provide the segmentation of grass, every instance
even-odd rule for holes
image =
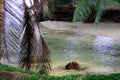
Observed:
[[[120,73],[116,73],[108,75],[101,74],[103,75],[94,75],[96,74],[92,75],[89,75],[84,77],[82,80],[120,80]]]
[[[44,75],[46,74],[43,75],[32,71],[28,71],[18,68],[12,67],[5,65],[0,65],[0,71],[5,71],[12,72],[16,72],[17,73],[18,72],[24,75],[22,76],[21,80],[71,80],[79,78],[83,75],[79,74],[70,75],[62,76],[56,76]],[[1,78],[0,78],[0,80],[5,80]],[[11,80],[11,79],[10,78],[10,80]]]
[[[55,76],[45,75],[31,76],[32,77],[24,76],[23,79],[26,80],[74,80],[81,77],[83,75],[79,74],[75,74],[73,75],[60,76]]]
[[[32,74],[30,75],[35,74],[37,75],[38,73],[31,71],[24,70],[20,68],[17,68],[6,65],[0,65],[0,71],[5,71],[14,72],[18,72],[26,74]]]
[[[0,65],[0,71],[5,71],[14,72],[18,72],[24,74],[25,74],[27,75],[23,75],[21,79],[19,80],[120,80],[120,73],[109,74],[109,75],[101,74],[97,75],[99,74],[87,75],[85,76],[81,74],[74,74],[62,76],[57,76],[45,75],[44,73],[44,75],[36,73],[37,72],[23,70],[23,69],[12,67],[5,65]],[[4,80],[6,79],[0,78],[0,80]]]

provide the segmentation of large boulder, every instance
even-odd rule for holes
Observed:
[[[68,63],[65,67],[67,70],[82,70],[82,66],[76,61],[71,61],[73,62]]]

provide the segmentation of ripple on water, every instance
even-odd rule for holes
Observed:
[[[114,39],[107,37],[101,36],[97,36],[94,43],[94,48],[100,52],[103,53],[109,53],[111,55],[115,53],[114,44],[115,46]]]
[[[111,38],[103,36],[97,36],[97,37],[85,34],[78,32],[80,33],[76,33],[72,35],[68,35],[67,37],[67,34],[61,34],[61,36],[65,36],[64,38],[65,42],[64,46],[61,46],[60,45],[60,50],[61,48],[62,47],[63,51],[57,51],[59,52],[55,54],[54,53],[52,59],[53,57],[55,61],[56,62],[52,64],[56,66],[56,67],[61,66],[63,66],[68,63],[67,62],[75,60],[78,60],[79,61],[81,65],[86,66],[90,69],[87,70],[92,70],[105,71],[105,69],[108,73],[110,70],[110,72],[114,71],[112,72],[119,72],[120,70],[119,66],[120,66],[119,62],[120,60],[120,56],[113,56],[117,54],[116,51],[117,49],[117,52],[120,52],[120,49],[115,47],[117,43],[115,43],[115,40]],[[88,48],[90,47],[90,49],[86,49]],[[63,41],[61,40],[60,40],[61,42]],[[54,43],[53,44],[54,46]]]
[[[76,60],[77,58],[76,50],[75,52],[73,48],[75,47],[73,46],[75,46],[79,43],[76,36],[74,37],[72,37],[67,39],[68,43],[67,44],[64,48],[64,53],[67,55],[65,56],[70,58],[70,60]]]
[[[101,64],[102,66],[107,65],[112,66],[119,65],[119,61],[117,60],[119,60],[115,55],[119,54],[115,52],[117,52],[115,48],[115,40],[111,38],[102,36],[97,36],[93,45],[96,51],[97,50],[98,51],[97,55],[98,55],[101,61]]]

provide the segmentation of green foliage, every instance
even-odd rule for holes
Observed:
[[[103,12],[105,8],[106,0],[98,0],[98,2],[96,6],[96,14],[95,23],[99,23],[99,21]]]
[[[15,72],[19,72],[23,74],[24,74],[22,78],[22,80],[72,80],[78,78],[79,78],[83,75],[79,74],[70,75],[62,76],[56,76],[44,75],[36,73],[36,72],[24,70],[19,68],[12,67],[5,65],[0,65],[0,71],[4,71]],[[0,79],[0,80],[4,80],[5,79]]]
[[[25,76],[24,75],[23,80],[77,80],[78,78],[78,80],[83,76],[81,74],[76,74],[74,75],[59,76],[55,76],[43,75],[34,76],[28,77],[30,76]],[[92,75],[84,76],[83,77],[82,80],[120,80],[120,74],[118,73],[114,73],[116,74],[104,75],[105,74],[99,75],[94,75],[96,74]]]
[[[39,76],[24,76],[23,75],[22,80],[39,80]]]
[[[82,21],[87,20],[87,19],[91,14],[92,12],[96,12],[91,16],[95,16],[95,23],[98,23],[100,19],[100,17],[102,14],[105,8],[105,6],[106,0],[78,0],[78,3],[76,8],[75,11],[73,19],[73,22],[80,20]]]
[[[99,22],[101,18],[101,16],[105,10],[105,7],[106,3],[110,3],[112,5],[116,6],[120,6],[120,0],[78,0],[76,9],[75,10],[73,18],[73,22],[80,20],[80,21],[84,21],[88,19],[90,15],[91,16],[94,16],[91,18],[95,17],[94,23],[95,21],[95,23],[99,23]],[[54,0],[54,3],[57,5],[62,5],[67,4],[72,2],[72,0]],[[53,9],[55,7],[50,8],[49,6],[49,9]],[[94,11],[95,13],[91,15],[91,13],[93,13]],[[54,12],[53,10],[49,10],[49,11],[53,11]],[[53,3],[51,6],[54,5]],[[46,17],[45,14],[44,17]]]
[[[98,74],[84,76],[81,74],[75,74],[63,76],[55,76],[45,75],[39,74],[35,72],[31,71],[27,71],[19,68],[12,67],[5,65],[0,65],[0,71],[4,71],[15,72],[19,72],[25,75],[22,76],[22,80],[78,80],[76,79],[80,80],[78,79],[82,78],[82,80],[120,80],[120,73],[116,73],[107,75],[102,74],[100,75],[96,75]],[[1,78],[0,78],[0,80],[5,80]]]
[[[107,0],[107,3],[108,1],[111,5],[116,6],[120,6],[120,0]]]
[[[72,3],[72,0],[44,0],[44,6],[43,4],[44,8],[43,15],[44,20],[53,19],[55,16],[56,9],[56,5],[59,6],[59,5],[63,5],[67,4]]]
[[[96,23],[100,23],[99,22],[101,18],[101,16],[105,10],[106,6],[105,8],[106,3],[110,3],[112,5],[116,6],[120,6],[120,0],[78,0],[78,3],[74,13],[73,22],[80,20],[81,21],[85,21],[86,20],[91,16],[95,17],[95,18],[94,22]],[[91,15],[92,12],[93,12],[95,13]]]
[[[87,19],[89,16],[91,14],[96,2],[96,0],[92,1],[94,0],[78,0],[78,3],[74,13],[73,22],[80,20],[82,21]]]
[[[120,74],[118,73],[119,74],[115,73],[117,74],[104,75],[89,75],[84,77],[83,80],[120,80]]]

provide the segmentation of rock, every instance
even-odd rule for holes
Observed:
[[[76,61],[73,61],[69,63],[64,67],[68,70],[82,70],[82,68],[80,64]]]

